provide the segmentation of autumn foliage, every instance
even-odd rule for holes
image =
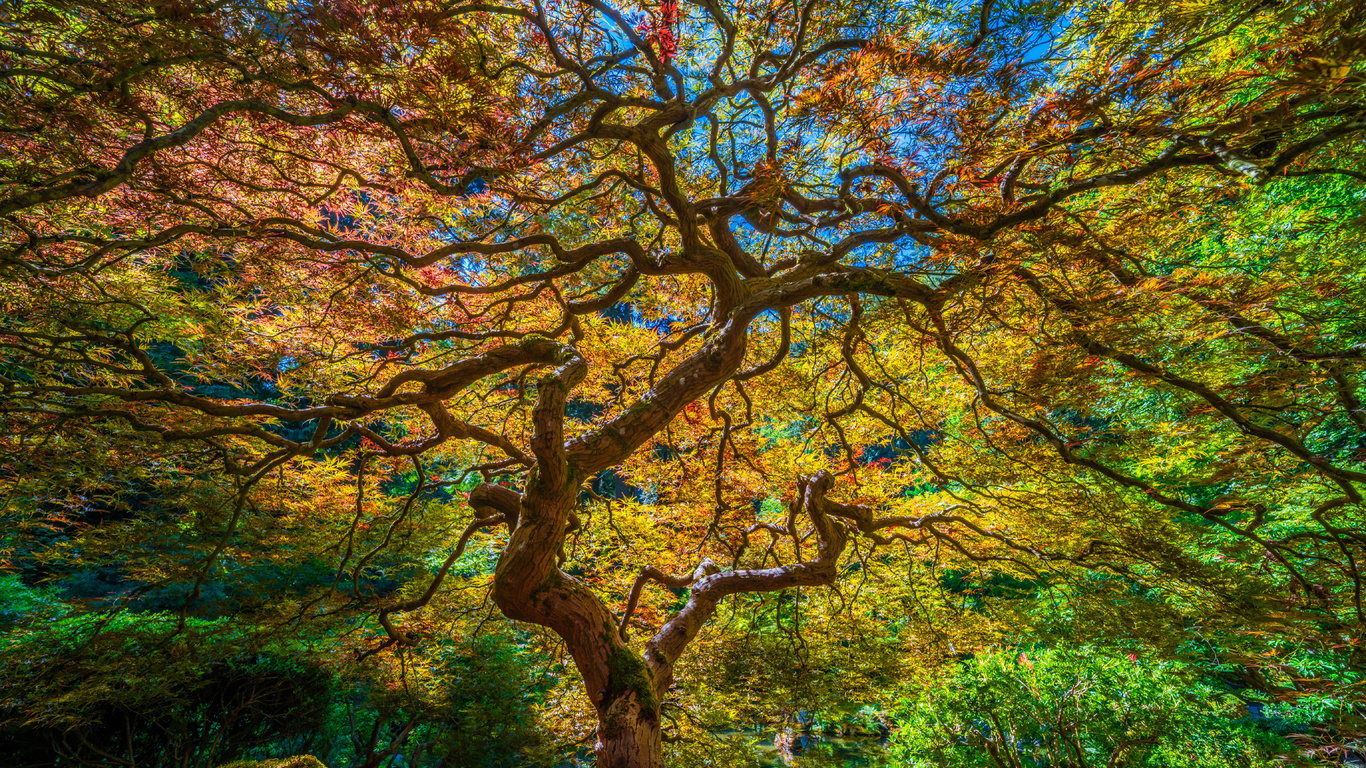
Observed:
[[[72,600],[78,614],[155,613],[168,639],[229,616],[279,653],[384,671],[394,697],[441,688],[410,660],[484,631],[490,609],[536,635],[515,641],[556,663],[562,688],[536,683],[607,766],[661,766],[666,734],[695,740],[727,718],[765,717],[761,695],[868,699],[971,653],[1037,642],[1099,643],[1207,669],[1250,702],[1337,702],[1292,734],[1299,750],[1339,760],[1363,724],[1348,703],[1361,694],[1366,420],[1359,390],[1366,347],[1364,15],[1353,2],[900,3],[875,0],[462,3],[448,2],[67,2],[11,4],[0,10],[0,476],[4,492],[3,565],[36,586],[107,568],[116,586]],[[0,716],[29,723],[76,716],[32,701],[0,701]],[[314,632],[329,639],[285,651],[278,639]]]

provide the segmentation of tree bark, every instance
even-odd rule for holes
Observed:
[[[655,768],[663,765],[659,694],[650,666],[621,639],[614,615],[587,585],[560,570],[557,561],[584,476],[568,461],[563,440],[563,409],[569,391],[583,376],[587,365],[571,347],[561,347],[557,370],[538,381],[532,447],[536,458],[513,518],[509,514],[513,494],[505,489],[483,488],[471,493],[471,503],[498,510],[515,523],[495,572],[493,598],[506,617],[551,628],[564,640],[584,680],[586,692],[598,715],[597,768]]]
[[[581,674],[598,719],[596,753],[598,768],[660,768],[664,766],[660,712],[662,699],[672,685],[674,664],[712,615],[720,599],[732,593],[768,591],[832,583],[847,538],[844,525],[830,516],[854,508],[828,501],[824,495],[832,478],[824,472],[800,484],[792,515],[804,510],[818,535],[816,558],[786,566],[755,570],[720,571],[708,561],[688,579],[693,591],[686,606],[647,643],[644,657],[630,648],[615,616],[587,585],[560,570],[554,563],[555,543],[562,534],[580,485],[566,463],[557,482],[546,483],[542,463],[531,474],[517,512],[517,524],[497,567],[493,597],[508,618],[549,627],[564,640]],[[480,488],[470,495],[486,508],[509,507],[510,491]],[[542,397],[549,392],[543,381]]]
[[[596,765],[600,768],[663,768],[664,764],[659,716],[657,711],[647,717],[643,711],[632,715],[625,712],[615,713],[606,720],[600,719],[598,743],[596,747]]]

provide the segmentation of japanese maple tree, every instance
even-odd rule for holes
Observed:
[[[574,2],[72,2],[11,4],[0,11],[0,336],[4,465],[15,538],[58,525],[96,494],[131,510],[123,519],[79,532],[80,557],[109,559],[145,588],[182,585],[182,615],[194,612],[206,584],[249,560],[325,559],[337,576],[315,596],[269,601],[300,620],[317,604],[373,616],[369,656],[424,642],[419,617],[472,540],[498,542],[491,596],[506,617],[548,628],[564,640],[596,714],[599,767],[662,765],[662,714],[679,662],[728,596],[828,585],[875,553],[983,564],[1027,577],[1093,571],[1197,590],[1212,612],[1284,623],[1309,612],[1325,630],[1360,639],[1363,463],[1361,235],[1341,212],[1363,199],[1362,13],[1355,2],[907,3],[883,0],[629,4]],[[588,509],[602,495],[628,496],[635,549],[582,555],[576,544],[604,521]],[[373,590],[380,563],[425,563],[405,589]],[[1284,217],[1286,232],[1234,242],[1256,216]],[[154,513],[134,497],[152,493],[178,502]]]

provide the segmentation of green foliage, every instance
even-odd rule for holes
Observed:
[[[7,632],[0,647],[0,750],[15,756],[16,765],[100,765],[112,753],[144,766],[209,766],[271,744],[306,736],[320,728],[332,688],[330,674],[293,656],[245,649],[246,632],[226,621],[189,620],[177,633],[178,620],[166,615],[117,615],[112,617],[85,614]]]
[[[105,614],[82,613],[50,621],[26,621],[0,636],[0,701],[5,723],[27,722],[64,728],[91,722],[93,708],[108,704],[139,711],[163,705],[227,660],[249,652],[250,628],[228,620],[187,619],[181,627],[178,617],[168,614]]]
[[[448,730],[439,750],[451,764],[476,768],[504,768],[524,764],[523,753],[544,741],[544,733],[535,715],[536,706],[552,682],[538,666],[528,648],[509,635],[491,632],[477,636],[464,644],[442,644],[430,654],[434,676],[441,684],[443,713],[449,720]]]
[[[238,760],[233,766],[295,766],[275,756],[314,753],[299,765],[361,765],[392,748],[414,766],[440,761],[473,768],[507,768],[527,764],[525,754],[545,741],[536,708],[553,681],[542,669],[525,637],[494,625],[466,640],[450,640],[373,665],[323,666],[303,637],[290,641],[238,619],[181,619],[170,613],[79,613],[10,577],[0,583],[15,600],[11,609],[19,619],[0,635],[0,752],[11,756],[15,766],[104,765],[102,753],[126,757],[147,768],[207,767]],[[396,681],[388,661],[399,661]]]
[[[17,575],[0,575],[0,628],[10,624],[29,614],[55,614],[62,610],[61,603],[55,600],[48,590],[27,586]]]
[[[0,638],[0,737],[21,762],[184,767],[306,753],[337,767],[511,766],[523,757],[628,732],[607,700],[630,693],[671,739],[760,725],[824,734],[875,730],[909,678],[951,668],[901,707],[903,759],[931,765],[1257,765],[1273,733],[1331,760],[1361,741],[1366,537],[1366,251],[1361,1],[1155,0],[1036,2],[870,0],[453,4],[441,0],[0,2],[0,569]],[[658,633],[686,602],[709,627],[678,642]],[[502,500],[486,509],[472,493],[493,482]],[[498,609],[543,629],[495,624]]]
[[[1015,765],[1030,768],[1061,768],[1065,766],[1182,766],[1188,768],[1270,765],[1269,747],[1284,746],[1238,718],[1239,701],[1194,680],[1191,669],[1171,662],[1157,662],[1096,647],[988,653],[963,662],[954,672],[921,688],[915,698],[903,701],[896,716],[898,728],[892,738],[891,754],[908,766],[959,768]]]
[[[682,668],[687,674],[682,683],[697,703],[696,717],[710,729],[725,729],[765,722],[829,734],[877,732],[879,724],[864,705],[878,700],[902,678],[905,656],[891,631],[891,623],[866,616],[855,618],[834,614],[832,601],[839,599],[829,593],[791,591],[748,597],[732,606],[722,620],[728,632],[705,638]]]

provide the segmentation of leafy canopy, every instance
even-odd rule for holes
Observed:
[[[681,676],[722,661],[733,687],[783,679],[783,691],[809,689],[820,658],[868,696],[913,667],[1040,633],[1086,642],[1101,634],[1173,654],[1214,637],[1257,697],[1345,696],[1355,677],[1272,683],[1262,671],[1291,638],[1361,666],[1363,532],[1362,285],[1362,11],[1353,3],[806,0],[673,3],[225,2],[70,2],[9,4],[0,13],[0,379],[5,565],[60,589],[112,633],[120,610],[169,616],[172,636],[229,616],[265,634],[329,625],[361,663],[399,663],[437,636],[478,629],[464,591],[485,590],[502,616],[542,628],[581,675],[601,766],[659,764],[667,703],[727,695]],[[782,653],[762,674],[733,647],[745,631]]]

